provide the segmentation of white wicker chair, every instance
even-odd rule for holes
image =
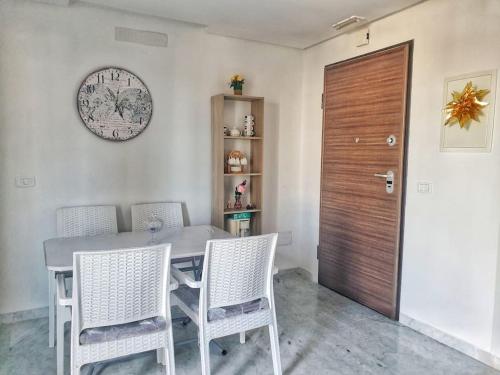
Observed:
[[[164,228],[176,228],[183,227],[184,223],[182,209],[182,204],[178,202],[158,202],[154,203],[136,204],[131,206],[132,226],[132,231],[147,231],[147,220],[150,216],[154,215],[163,221]],[[189,269],[196,273],[200,268],[201,261],[199,259],[197,264],[195,258],[190,257],[172,260],[172,264],[187,263],[189,262],[191,265]]]
[[[273,288],[273,267],[277,238],[277,234],[266,235],[233,239],[207,241],[205,257],[201,281],[196,281],[187,274],[172,266],[172,275],[183,285],[173,292],[172,300],[199,326],[199,335],[202,375],[210,375],[209,345],[210,341],[217,338],[234,334],[240,334],[240,339],[243,344],[245,331],[269,325],[274,374],[282,375],[279,347],[278,330],[276,318]]]
[[[167,374],[175,375],[174,353],[170,307],[170,290],[176,286],[170,287],[170,262],[171,244],[163,244],[149,247],[92,252],[75,252],[73,258],[74,278],[73,282],[71,344],[71,375],[79,375],[83,365],[146,351],[157,350],[157,361],[167,366]]]
[[[92,236],[101,234],[112,233],[117,233],[117,219],[115,206],[78,206],[76,207],[65,207],[58,209],[56,213],[57,221],[57,237],[63,237]],[[58,301],[61,300],[61,290],[56,290],[55,285],[55,278],[59,278],[63,276],[66,278],[71,278],[71,272],[67,272],[62,275],[53,273],[49,274],[49,346],[54,347],[54,334],[57,334],[57,371],[58,375],[62,375],[64,364],[64,324],[71,320],[71,313],[67,305],[56,304],[56,295]],[[55,321],[55,317],[57,321],[57,329],[54,331]]]
[[[146,221],[152,214],[162,220],[165,228],[175,228],[184,226],[182,208],[181,203],[173,202],[160,202],[156,203],[138,204],[131,206],[132,226],[132,231],[143,231],[147,230],[147,223]]]
[[[58,237],[67,237],[90,236],[111,233],[117,233],[117,219],[115,206],[80,206],[78,207],[65,207],[57,210],[57,233]]]

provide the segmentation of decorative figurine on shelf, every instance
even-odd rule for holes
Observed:
[[[248,203],[246,206],[246,209],[250,210],[252,209],[256,209],[256,204],[252,203]]]
[[[234,89],[234,95],[242,95],[242,90],[245,80],[242,75],[236,74],[231,77],[230,85],[229,86]]]
[[[254,127],[255,123],[254,120],[254,116],[250,114],[244,116],[244,130],[245,136],[250,137],[255,135],[254,131]]]
[[[235,187],[235,200],[234,209],[242,209],[241,196],[245,193],[246,189],[247,180],[244,180],[244,181]]]
[[[232,204],[230,200],[228,200],[226,205],[226,209],[231,209],[232,208]]]
[[[244,154],[242,152],[235,150],[229,152],[226,158],[227,166],[227,173],[244,173],[243,169],[247,164],[248,166],[248,161]]]
[[[229,135],[233,137],[239,137],[241,134],[240,130],[237,128],[236,127],[232,128],[229,132]]]

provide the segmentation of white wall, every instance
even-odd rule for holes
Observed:
[[[431,0],[371,24],[371,45],[360,48],[355,47],[354,35],[346,34],[305,51],[304,59],[302,123],[300,129],[294,129],[302,141],[300,190],[301,194],[300,225],[303,229],[299,241],[301,248],[308,251],[303,264],[313,275],[317,275],[316,246],[318,239],[318,220],[320,181],[321,119],[320,98],[322,92],[324,66],[342,60],[409,40],[414,39],[414,49],[408,158],[408,185],[402,278],[401,313],[487,351],[491,351],[500,218],[500,99],[496,101],[496,127],[492,153],[439,153],[443,82],[445,77],[500,67],[500,3],[496,0]],[[416,185],[419,180],[432,181],[434,190],[432,194],[417,194]],[[500,302],[500,291],[496,297]],[[500,314],[498,306],[495,314]]]
[[[289,166],[287,160],[282,161],[276,145],[281,142],[279,131],[281,124],[298,128],[300,119],[301,52],[297,50],[209,35],[203,29],[192,25],[76,4],[68,8],[15,0],[1,0],[0,8],[0,314],[46,306],[46,274],[44,268],[42,240],[55,236],[55,208],[66,205],[115,204],[119,207],[119,230],[130,229],[129,204],[142,201],[173,200],[185,202],[190,224],[210,223],[211,186],[210,95],[231,91],[226,83],[232,73],[243,73],[247,79],[245,93],[266,96],[266,172]],[[102,140],[85,129],[76,111],[75,98],[78,87],[85,76],[96,68],[111,65],[121,66],[139,75],[149,87],[155,104],[152,122],[142,135],[126,143],[114,143]],[[113,41],[115,26],[163,32],[169,34],[169,46],[165,49]],[[267,173],[264,178],[265,200],[264,231],[277,230],[278,208],[282,201],[277,174]],[[14,188],[15,175],[37,176],[37,186],[31,190]],[[292,247],[280,248],[282,266],[297,264]]]
[[[499,359],[500,357],[500,228],[499,233],[498,246],[496,276],[495,298],[495,302],[493,318],[492,346],[492,351]],[[499,368],[500,366],[500,358],[497,362]],[[500,210],[500,206],[498,209]]]

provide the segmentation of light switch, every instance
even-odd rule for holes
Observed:
[[[16,176],[15,183],[16,187],[21,188],[28,188],[35,187],[36,183],[36,179],[35,176]]]
[[[427,194],[432,193],[432,183],[430,182],[424,182],[422,181],[417,183],[417,189],[418,193]]]

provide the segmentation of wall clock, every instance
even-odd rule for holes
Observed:
[[[148,126],[152,115],[152,99],[149,91],[145,84],[134,74],[122,68],[109,67],[91,73],[80,86],[77,97],[78,109],[80,116],[86,127],[95,134],[102,138],[115,141],[124,141],[136,137]]]

